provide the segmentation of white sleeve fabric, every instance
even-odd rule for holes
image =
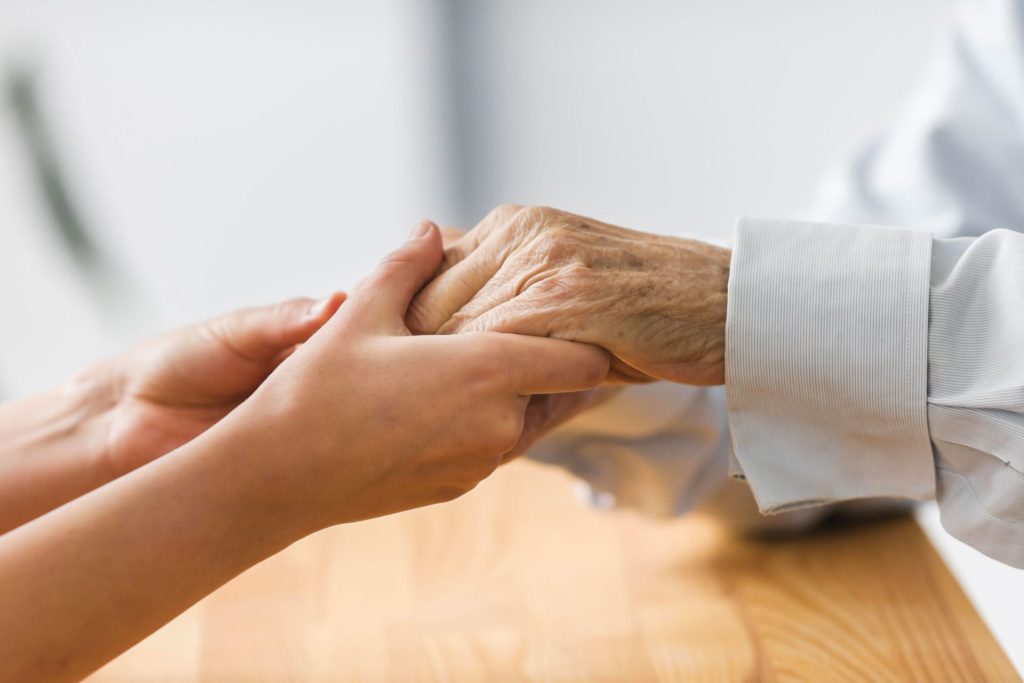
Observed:
[[[601,509],[625,509],[656,517],[677,516],[699,507],[733,529],[743,533],[792,534],[811,528],[828,512],[820,507],[766,517],[759,514],[748,487],[729,480],[731,461],[726,416],[724,387],[694,387],[661,382],[627,387],[614,398],[574,418],[533,446],[528,458],[565,469],[578,478],[577,489],[583,501]]]
[[[1024,235],[1006,230],[992,231],[978,238],[938,239],[910,230],[745,219],[738,224],[729,294],[726,369],[730,431],[737,459],[763,513],[869,497],[937,498],[944,526],[951,534],[998,560],[1024,569]]]
[[[929,341],[928,415],[937,471],[937,494],[942,522],[947,531],[997,560],[1024,569],[1024,234],[998,229],[975,239],[936,240],[933,249]]]
[[[718,489],[727,476],[728,449],[723,387],[708,389],[663,383],[627,387],[610,401],[578,416],[535,445],[528,454],[532,459],[562,467],[581,479],[581,487],[589,503],[604,508],[627,508],[652,516],[668,516],[681,514],[699,505]]]
[[[742,219],[737,225],[729,285],[726,336],[726,380],[732,448],[762,512],[771,513],[829,502],[884,496],[928,499],[934,491],[934,472],[928,436],[926,404],[928,299],[931,236],[923,232],[801,222]]]

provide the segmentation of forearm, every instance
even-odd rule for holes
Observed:
[[[0,634],[0,680],[76,680],[113,658],[243,570],[282,549],[300,535],[287,528],[281,506],[275,502],[270,485],[238,439],[222,431],[214,430],[187,446],[0,538]]]
[[[116,476],[106,456],[107,421],[110,401],[99,384],[82,379],[46,393],[0,407],[0,535],[106,483]]]

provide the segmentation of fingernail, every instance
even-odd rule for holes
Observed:
[[[409,239],[412,240],[423,238],[429,233],[431,228],[434,224],[430,221],[425,220],[417,223],[413,228],[409,235]]]

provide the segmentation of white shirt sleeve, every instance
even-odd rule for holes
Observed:
[[[582,490],[587,500],[598,507],[624,507],[654,516],[679,515],[698,505],[719,488],[727,477],[728,447],[723,387],[708,389],[663,383],[627,387],[608,402],[578,416],[534,446],[528,454],[532,459],[564,467],[584,482]]]
[[[926,411],[928,300],[931,236],[922,232],[784,221],[743,220],[737,226],[729,285],[725,369],[732,448],[762,512],[770,513],[851,499],[887,496],[927,499],[935,490]]]
[[[839,501],[872,497],[937,498],[944,526],[950,533],[1000,561],[1024,568],[1024,234],[998,229],[978,238],[938,239],[910,230],[796,222],[743,220],[738,224],[729,295],[726,370],[730,430],[734,452],[762,512],[769,513]]]
[[[976,239],[937,239],[933,244],[929,341],[928,415],[937,473],[937,493],[943,525],[953,535],[1007,564],[1024,569],[1024,234],[999,229]]]

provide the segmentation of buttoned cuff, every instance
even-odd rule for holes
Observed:
[[[764,514],[857,498],[880,497],[929,498],[935,494],[935,474],[927,421],[927,371],[929,276],[932,237],[925,232],[900,229],[743,218],[737,224],[728,290],[725,369],[730,431],[734,456]]]

